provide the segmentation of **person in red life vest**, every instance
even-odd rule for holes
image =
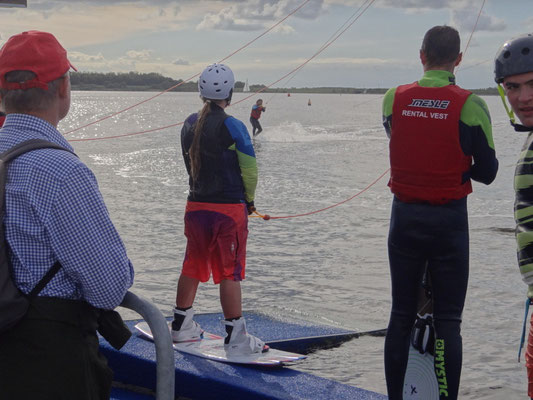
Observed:
[[[0,111],[0,129],[3,125],[6,117],[6,114]]]
[[[515,198],[514,208],[515,212],[517,251],[517,260],[523,281],[528,285],[527,296],[527,308],[531,304],[533,297],[533,280],[531,260],[533,256],[533,226],[530,221],[533,215],[533,186],[532,182],[533,170],[530,160],[530,155],[533,150],[533,34],[529,33],[508,40],[499,49],[495,58],[495,80],[509,116],[511,124],[517,132],[523,132],[527,135],[516,164],[514,180]],[[533,318],[531,318],[527,348],[525,356],[528,380],[528,397],[533,400]],[[508,110],[505,97],[509,102],[512,110]],[[521,124],[515,122],[515,114],[519,119]],[[525,339],[525,321],[522,341]],[[526,311],[525,318],[529,316]]]
[[[250,120],[253,130],[252,128],[252,133],[254,137],[258,135],[262,132],[262,127],[259,121],[261,114],[261,113],[266,111],[266,107],[263,106],[263,100],[259,98],[256,102],[252,107],[250,118]]]
[[[467,206],[467,195],[472,192],[471,178],[488,185],[495,179],[498,167],[494,146],[489,112],[486,103],[480,98],[455,84],[454,68],[461,62],[460,39],[457,30],[448,26],[435,26],[425,33],[420,53],[424,76],[416,82],[389,89],[383,100],[383,123],[390,140],[391,177],[388,185],[394,195],[388,241],[388,247],[392,292],[392,306],[385,344],[385,371],[388,395],[390,400],[403,399],[404,380],[408,359],[410,335],[417,316],[418,298],[424,273],[427,268],[432,288],[435,350],[435,372],[439,388],[440,399],[457,400],[462,364],[462,339],[460,333],[461,321],[468,281],[469,261],[469,240]]]

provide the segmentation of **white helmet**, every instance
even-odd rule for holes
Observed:
[[[231,98],[235,81],[234,74],[227,65],[214,63],[205,68],[198,81],[198,86],[201,96],[207,99],[220,100]]]

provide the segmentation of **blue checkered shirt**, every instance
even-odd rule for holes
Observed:
[[[52,149],[40,149],[21,155],[9,164],[6,188],[6,212],[4,220],[7,241],[9,246],[8,253],[13,267],[15,283],[24,293],[28,293],[57,260],[63,267],[39,295],[67,299],[84,300],[98,308],[112,309],[119,305],[133,281],[134,273],[124,245],[111,221],[94,176],[90,169],[73,154],[65,151]],[[9,114],[0,133],[0,153],[19,143],[31,139],[43,139],[73,150],[65,138],[49,123],[33,116],[21,114]]]

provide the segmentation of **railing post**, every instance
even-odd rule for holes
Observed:
[[[141,315],[148,324],[153,334],[156,351],[156,369],[157,373],[156,396],[157,400],[175,400],[175,365],[174,352],[171,335],[166,320],[161,312],[153,304],[146,300],[139,297],[128,290],[122,302],[121,306],[135,311]]]

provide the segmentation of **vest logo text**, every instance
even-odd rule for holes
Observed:
[[[410,106],[408,107],[419,107],[428,108],[443,109],[447,109],[451,101],[447,100],[423,99],[412,99],[412,103],[408,105]]]

